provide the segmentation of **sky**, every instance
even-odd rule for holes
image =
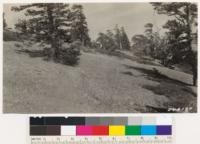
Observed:
[[[89,30],[89,34],[92,40],[96,39],[98,35],[99,32],[106,32],[106,30],[110,29],[110,30],[114,29],[115,25],[119,27],[123,26],[130,40],[135,34],[143,34],[144,32],[144,25],[147,23],[153,23],[155,31],[159,31],[161,34],[165,31],[159,29],[165,24],[165,22],[170,18],[164,15],[159,15],[154,11],[152,6],[148,3],[85,3],[81,5],[83,5],[84,11],[88,25]],[[23,13],[14,12],[10,10],[12,6],[16,6],[16,4],[4,4],[4,6],[5,18],[8,25],[8,27],[14,28],[14,24],[17,23],[17,22],[19,18],[24,18]]]

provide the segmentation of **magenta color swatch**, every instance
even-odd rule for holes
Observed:
[[[92,135],[93,131],[92,130],[92,126],[83,126],[79,125],[81,126],[76,126],[76,135],[83,135],[81,136],[88,135]]]

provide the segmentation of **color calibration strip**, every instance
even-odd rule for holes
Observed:
[[[172,135],[172,121],[171,117],[67,117],[69,118],[61,117],[47,117],[37,118],[31,117],[30,120],[30,136],[168,136]]]

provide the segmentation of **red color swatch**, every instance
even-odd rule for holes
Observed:
[[[94,126],[93,125],[92,130],[93,135],[109,135],[109,127],[107,126]]]

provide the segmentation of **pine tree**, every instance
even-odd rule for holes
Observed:
[[[145,33],[147,36],[151,36],[151,35],[153,31],[153,24],[152,23],[149,23],[145,24],[144,28],[145,26]]]
[[[113,51],[117,49],[117,43],[115,39],[115,36],[111,30],[107,30],[107,34],[106,32],[107,38],[107,46],[108,48],[107,49],[111,51]]]
[[[119,27],[118,29],[118,25],[116,25],[114,29],[115,33],[115,38],[117,45],[118,49],[122,49],[121,38],[121,33]]]
[[[27,34],[27,22],[28,21],[19,19],[17,24],[15,24],[15,29],[16,29],[23,34]]]
[[[153,34],[153,24],[152,23],[148,23],[144,25],[145,29],[144,34],[145,32],[145,36],[146,36],[148,40],[147,43],[148,46],[146,48],[146,54],[152,56],[153,56],[154,50],[153,37],[154,39]]]
[[[85,46],[90,44],[90,38],[88,33],[89,31],[87,25],[86,18],[83,12],[83,6],[78,4],[74,4],[72,7],[71,19],[72,21],[72,30],[71,28],[72,34],[72,39],[75,40],[80,40]]]
[[[31,33],[34,40],[46,43],[51,45],[51,58],[55,58],[54,59],[58,58],[59,51],[60,45],[60,40],[66,40],[69,36],[69,30],[70,24],[69,17],[70,11],[69,6],[68,4],[56,3],[36,3],[32,4],[22,5],[18,7],[13,7],[12,10],[17,11],[25,11],[25,15],[30,17],[27,20],[28,25],[27,26],[28,32],[30,32]]]
[[[145,35],[139,34],[141,35],[134,35],[131,40],[132,40],[133,46],[132,44],[133,50],[134,51],[139,54],[142,55],[146,54],[146,49],[148,41],[147,37]]]
[[[107,52],[111,52],[117,49],[118,46],[117,45],[115,38],[115,36],[111,30],[107,30],[106,34],[103,33],[99,33],[99,35],[96,41],[100,46],[100,48],[107,51]]]
[[[192,27],[195,27],[197,22],[197,5],[194,3],[185,2],[181,3],[171,2],[173,3],[151,3],[156,11],[160,14],[165,14],[169,16],[171,16],[175,19],[169,20],[168,20],[164,27],[165,28],[169,29],[169,34],[171,38],[170,42],[173,46],[171,48],[171,52],[173,56],[173,62],[176,63],[183,61],[187,62],[191,66],[193,74],[193,85],[196,85],[197,81],[197,53],[193,51],[192,50]]]
[[[126,50],[130,50],[130,43],[127,35],[125,31],[124,27],[121,27],[121,41],[122,49]]]

